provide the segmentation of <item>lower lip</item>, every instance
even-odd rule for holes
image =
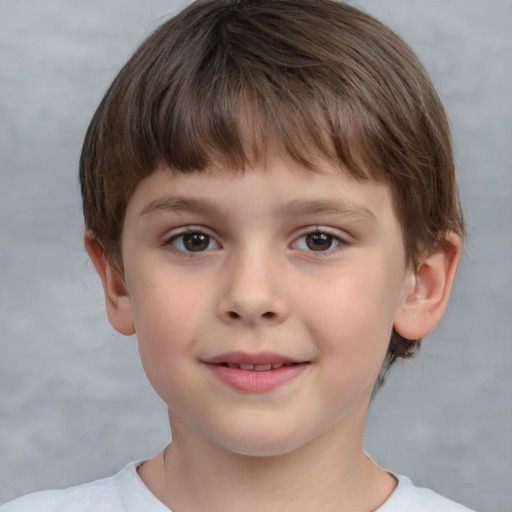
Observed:
[[[237,368],[232,368],[218,364],[206,364],[217,378],[229,386],[234,389],[251,393],[264,393],[272,390],[292,380],[300,375],[308,365],[307,363],[302,363],[289,366],[285,366],[275,369],[266,371],[244,370]]]

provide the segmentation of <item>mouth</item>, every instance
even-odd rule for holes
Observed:
[[[222,354],[207,360],[202,361],[210,370],[215,377],[226,385],[236,390],[251,393],[265,393],[277,388],[299,377],[311,362],[298,360],[277,354],[267,353],[252,354],[236,352]]]

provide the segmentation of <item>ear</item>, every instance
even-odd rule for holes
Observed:
[[[125,285],[123,277],[120,274],[106,259],[103,248],[94,235],[89,229],[85,234],[84,239],[84,244],[90,258],[101,280],[104,292],[107,316],[112,326],[120,333],[128,336],[135,333],[135,328],[133,318],[131,299]]]
[[[435,246],[421,263],[416,271],[411,270],[409,282],[405,286],[403,297],[394,321],[394,329],[405,338],[413,340],[422,338],[431,332],[437,325],[446,309],[461,253],[461,239],[455,232],[448,232],[445,237],[447,244]]]

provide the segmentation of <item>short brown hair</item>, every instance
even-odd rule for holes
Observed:
[[[445,244],[448,230],[463,235],[464,228],[456,188],[450,132],[443,106],[424,68],[407,44],[385,25],[352,6],[332,0],[198,0],[162,25],[140,46],[112,83],[95,113],[86,135],[80,161],[80,179],[86,228],[92,231],[112,264],[122,269],[121,240],[125,208],[138,183],[163,163],[175,172],[200,172],[219,160],[236,170],[252,166],[276,148],[313,171],[312,153],[334,160],[357,179],[380,179],[390,186],[396,215],[401,225],[408,264],[417,265],[423,251],[436,244]],[[389,367],[397,357],[410,357],[420,341],[406,340],[394,332],[387,359]]]

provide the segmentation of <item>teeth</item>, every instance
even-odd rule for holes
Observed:
[[[255,364],[257,365],[251,364],[225,363],[225,364],[230,368],[235,369],[239,369],[249,371],[268,371],[273,369],[277,369],[286,365],[283,363]]]
[[[254,369],[257,371],[267,371],[271,369],[272,368],[272,364],[267,364],[263,365],[254,365]]]

